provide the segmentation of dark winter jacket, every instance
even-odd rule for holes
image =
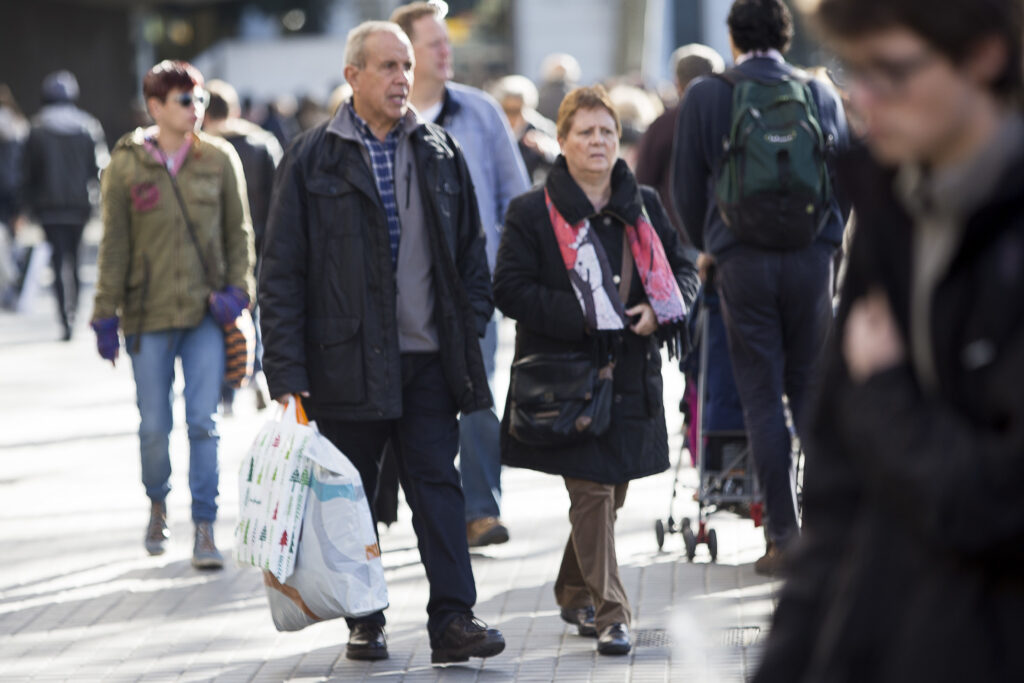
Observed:
[[[673,225],[686,245],[690,243],[690,239],[683,227],[682,221],[675,212],[672,196],[671,173],[673,144],[679,105],[669,108],[653,121],[642,136],[637,146],[637,155],[635,167],[635,174],[639,183],[652,186],[657,190],[662,203]]]
[[[263,237],[265,233],[275,170],[282,157],[281,147],[276,138],[269,132],[243,119],[229,119],[217,133],[229,142],[237,152],[243,168],[254,235],[257,255],[261,253]]]
[[[277,170],[262,258],[259,293],[264,350],[263,364],[272,396],[310,391],[307,407],[311,417],[344,420],[396,419],[402,415],[401,368],[396,312],[396,282],[391,259],[386,217],[366,150],[360,142],[340,136],[327,121],[294,139]],[[431,253],[435,307],[434,316],[448,389],[463,412],[471,412],[493,405],[478,341],[493,311],[484,240],[469,173],[460,147],[442,128],[421,121],[410,126],[403,143],[410,145]],[[411,189],[395,181],[397,202],[406,202]]]
[[[963,243],[933,295],[931,333],[939,384],[935,393],[923,392],[909,363],[880,373],[858,386],[850,381],[836,341],[831,348],[822,392],[813,420],[805,478],[803,539],[779,605],[758,682],[1020,681],[1024,667],[1022,613],[1024,609],[1024,279],[1024,156],[1017,156],[987,204],[969,218]],[[840,178],[851,195],[859,218],[836,327],[843,331],[851,303],[876,288],[888,295],[902,339],[910,339],[911,220],[893,197],[893,175],[859,157],[841,165]]]
[[[45,106],[32,120],[32,128],[25,147],[24,202],[36,219],[44,225],[53,224],[82,225],[90,218],[94,199],[98,197],[99,171],[106,166],[109,157],[102,128],[95,118],[70,103],[58,103]]]
[[[501,434],[503,464],[614,485],[663,471],[670,465],[662,393],[662,364],[656,335],[641,337],[626,329],[614,372],[614,394],[611,425],[606,434],[578,445],[548,449],[524,445],[509,434],[508,401]],[[547,211],[542,187],[514,199],[508,212],[494,276],[495,301],[501,312],[517,321],[515,359],[539,352],[589,351],[595,339],[586,332],[583,312],[571,287]],[[621,274],[624,221],[633,225],[644,206],[662,242],[689,311],[695,298],[698,283],[695,267],[684,255],[681,244],[653,189],[639,186],[624,161],[618,160],[612,175],[612,195],[608,205],[595,215],[592,205],[569,173],[563,156],[558,158],[545,184],[559,212],[570,224],[589,218],[605,250],[613,275]],[[641,280],[634,269],[627,308],[647,300]]]
[[[674,191],[675,207],[694,246],[722,260],[730,249],[739,242],[724,222],[715,202],[714,185],[723,155],[723,143],[728,138],[732,117],[732,86],[717,75],[696,79],[687,89],[678,115],[674,144],[671,185]],[[831,137],[834,150],[844,150],[848,143],[848,131],[845,116],[838,95],[822,82],[811,78],[809,86],[816,105],[823,134]],[[799,73],[791,65],[765,57],[755,57],[742,63],[737,69],[746,76],[760,80],[773,81]],[[835,191],[829,217],[817,239],[836,247],[840,246],[848,209],[844,195]]]

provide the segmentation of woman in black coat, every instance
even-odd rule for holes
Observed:
[[[640,187],[626,164],[618,156],[619,122],[604,89],[597,86],[571,91],[559,109],[558,134],[562,150],[544,186],[514,199],[509,208],[494,275],[494,302],[505,315],[517,321],[515,361],[536,354],[591,353],[614,357],[610,426],[602,434],[564,445],[537,446],[522,442],[511,430],[510,405],[515,399],[511,388],[502,424],[502,463],[563,476],[569,493],[572,528],[554,590],[563,618],[583,635],[599,635],[598,652],[623,655],[632,647],[629,634],[630,608],[618,574],[614,542],[614,521],[630,480],[665,471],[670,466],[662,394],[660,343],[668,341],[676,351],[698,286],[695,266],[687,259],[654,190]],[[620,286],[624,266],[629,287]]]

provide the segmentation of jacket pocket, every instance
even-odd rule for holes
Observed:
[[[325,175],[317,175],[309,178],[306,183],[307,205],[310,215],[309,222],[317,232],[322,232],[325,238],[331,235],[359,235],[362,230],[363,217],[365,212],[359,200],[362,195],[355,186],[344,178]]]
[[[326,404],[354,404],[362,402],[365,398],[364,350],[361,333],[361,320],[357,318],[341,317],[311,318],[308,327],[308,363],[307,367],[312,397],[318,402]]]

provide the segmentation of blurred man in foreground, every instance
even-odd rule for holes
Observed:
[[[1024,508],[1020,502],[1024,476],[1024,194],[1024,122],[1017,104],[1022,93],[1020,0],[823,0],[815,16],[846,65],[852,103],[866,123],[871,158],[860,153],[840,164],[840,177],[853,199],[858,221],[823,389],[810,432],[815,459],[808,461],[804,493],[804,536],[781,599],[757,681],[1019,681],[1024,597]]]

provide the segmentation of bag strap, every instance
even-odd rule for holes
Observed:
[[[628,302],[628,297],[632,280],[633,266],[633,260],[625,227],[623,227],[622,262],[620,270],[620,280],[618,288],[620,298],[624,308]]]
[[[175,177],[168,167],[164,164],[165,171],[166,170],[185,222],[191,242],[196,250],[198,256],[208,283],[212,290],[217,291],[219,288],[214,280],[212,271],[200,246],[196,232],[188,212]]]

